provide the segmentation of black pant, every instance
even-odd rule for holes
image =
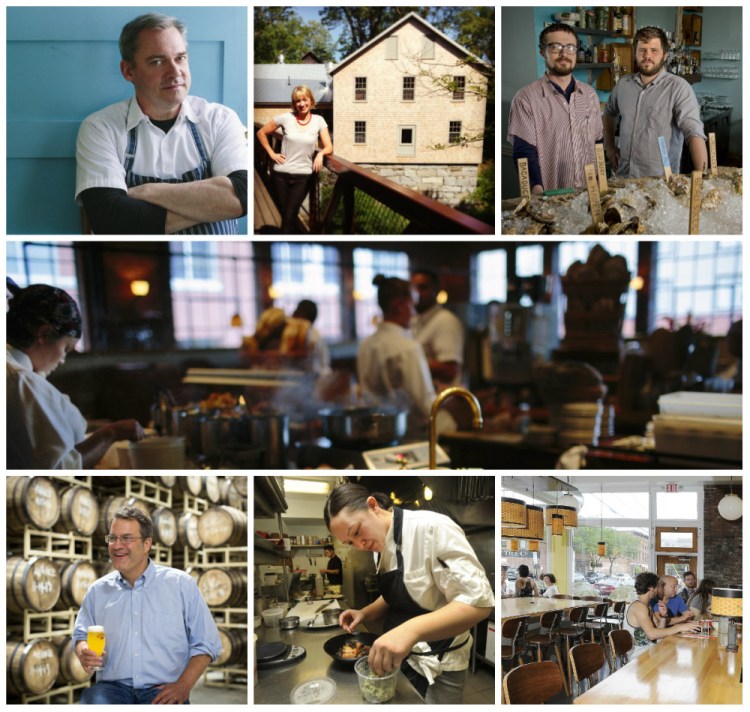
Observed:
[[[312,181],[312,174],[292,174],[273,171],[273,183],[282,215],[281,234],[297,234],[297,217],[301,206],[310,188]]]

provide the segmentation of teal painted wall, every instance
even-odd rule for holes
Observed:
[[[151,11],[173,14],[187,23],[193,95],[231,106],[247,126],[248,70],[246,8],[72,7],[12,7],[7,9],[7,234],[80,234],[80,211],[74,200],[75,184],[75,142],[80,122],[90,113],[134,95],[132,87],[120,74],[117,42],[122,27],[137,15]],[[247,233],[247,218],[242,218],[239,229]]]

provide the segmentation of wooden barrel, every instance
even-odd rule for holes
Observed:
[[[236,475],[231,477],[232,482],[237,492],[245,498],[247,498],[248,492],[248,475]]]
[[[110,527],[114,513],[124,506],[126,498],[122,496],[109,496],[101,503],[98,526],[96,532],[98,537],[103,538],[109,534]]]
[[[176,483],[177,476],[171,475],[159,475],[157,476],[150,476],[146,478],[149,480],[155,482],[163,486],[170,488],[174,487]]]
[[[59,660],[57,648],[51,641],[44,639],[37,639],[27,643],[12,640],[6,641],[6,677],[8,692],[16,696],[26,693],[31,694],[41,694],[52,688],[57,678],[59,670]]]
[[[204,478],[204,486],[206,497],[211,503],[216,504],[220,503],[221,499],[221,491],[219,483],[220,481],[218,476],[214,475],[206,475]]]
[[[148,503],[136,497],[129,497],[125,502],[124,506],[133,508],[138,509],[148,516],[150,516],[150,509]]]
[[[221,490],[222,494],[221,498],[221,502],[229,506],[237,509],[244,510],[246,499],[236,488],[234,480],[229,478],[226,478],[221,481]]]
[[[189,512],[185,512],[178,518],[177,525],[177,541],[180,547],[188,547],[196,550],[201,548],[202,544],[201,538],[198,531],[198,525],[199,515]]]
[[[198,586],[202,595],[208,606],[213,607],[247,607],[247,572],[237,569],[226,569],[212,568],[207,570],[199,577]]]
[[[6,595],[8,612],[20,616],[25,609],[42,612],[51,610],[60,597],[61,586],[58,569],[50,559],[39,557],[28,559],[12,555],[6,562]]]
[[[36,529],[46,530],[52,528],[58,520],[60,515],[60,499],[56,488],[52,481],[45,477],[6,477],[6,511],[7,531],[9,535],[22,535],[24,531],[24,526],[29,525]]]
[[[226,628],[218,628],[222,646],[222,651],[220,655],[213,664],[215,666],[244,666],[247,661],[247,631],[242,629]]]
[[[203,569],[193,566],[186,568],[186,572],[194,579],[197,585],[203,572]]]
[[[60,518],[54,527],[57,532],[74,532],[86,536],[90,536],[96,531],[99,520],[99,503],[90,489],[79,485],[74,485],[63,491],[60,496],[61,510]]]
[[[175,543],[177,539],[177,521],[173,512],[169,509],[165,507],[157,507],[152,510],[150,515],[154,526],[154,537],[156,542],[168,547],[172,547]]]
[[[201,514],[198,523],[198,531],[203,544],[208,547],[235,546],[242,546],[247,544],[247,514],[235,508],[222,505],[210,508]]]
[[[178,492],[195,496],[200,496],[203,486],[202,475],[191,475],[189,476],[176,476],[176,488]]]
[[[82,604],[86,592],[92,583],[98,579],[99,575],[94,565],[86,561],[72,561],[64,563],[60,569],[60,577],[61,593],[55,608],[64,609],[72,607],[79,608]]]
[[[59,660],[59,671],[56,682],[61,685],[82,683],[90,679],[92,674],[87,674],[75,652],[71,636],[52,637],[52,642],[57,649]]]

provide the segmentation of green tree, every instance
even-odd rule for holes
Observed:
[[[457,206],[458,209],[489,224],[494,225],[495,221],[495,190],[494,161],[488,161],[480,166],[478,170],[477,186],[475,190]]]
[[[254,8],[254,63],[259,64],[277,63],[279,55],[283,55],[285,63],[299,63],[307,52],[312,51],[322,62],[334,60],[334,47],[332,38],[327,28],[318,21],[304,22],[292,8],[269,6]]]
[[[575,552],[588,558],[592,568],[598,567],[602,562],[602,558],[609,560],[609,575],[611,575],[615,561],[621,558],[630,560],[637,559],[640,549],[640,539],[635,535],[629,532],[606,528],[603,533],[603,540],[607,545],[607,552],[605,557],[599,557],[597,553],[597,544],[602,535],[598,527],[578,527],[575,532],[573,547]]]
[[[433,25],[452,38],[479,58],[494,65],[495,53],[495,9],[491,6],[481,6],[479,7],[444,7],[436,8],[430,21]]]

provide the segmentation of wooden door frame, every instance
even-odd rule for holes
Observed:
[[[662,578],[665,574],[665,566],[670,563],[677,564],[689,562],[694,562],[694,567],[691,563],[690,570],[697,575],[698,555],[676,554],[660,554],[656,553],[656,559],[657,569],[656,573]]]

